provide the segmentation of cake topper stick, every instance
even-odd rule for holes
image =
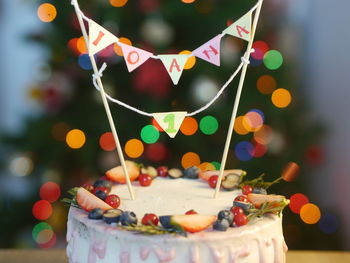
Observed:
[[[106,112],[110,127],[114,138],[119,159],[125,175],[128,188],[131,199],[135,200],[134,192],[131,183],[128,172],[126,166],[123,154],[117,133],[109,106],[103,86],[97,67],[95,59],[91,54],[90,59],[94,73],[96,77],[104,107]],[[85,42],[88,49],[89,47],[89,43],[86,29],[81,15],[78,11],[77,1],[71,1],[74,6],[75,10]]]
[[[215,189],[214,198],[216,198],[220,189],[221,184],[226,163],[227,159],[228,152],[231,141],[236,117],[242,91],[245,78],[248,64],[249,64],[249,59],[251,52],[253,42],[260,13],[263,1],[264,0],[259,0],[260,2],[257,8],[255,13],[254,18],[250,40],[248,44],[246,53],[244,54],[243,61],[245,62],[242,69],[239,83],[236,95],[232,113],[228,131],[221,163],[220,171]]]

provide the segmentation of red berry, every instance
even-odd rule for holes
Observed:
[[[91,184],[87,183],[83,185],[83,189],[84,187],[87,191],[92,192],[94,191],[94,186]]]
[[[141,186],[148,186],[150,185],[152,181],[152,177],[147,174],[140,174],[138,179]]]
[[[244,185],[242,188],[242,193],[245,195],[247,195],[253,192],[253,188],[249,185]]]
[[[157,225],[158,225],[159,220],[157,216],[158,215],[156,215],[152,213],[147,213],[147,215],[146,213],[142,219],[142,224],[145,225],[152,225],[152,224],[156,226]]]
[[[234,207],[231,207],[230,211],[232,212],[235,217],[240,214],[244,214],[244,210],[240,207],[236,206],[232,206]]]
[[[105,187],[101,187],[103,186],[99,187],[96,187],[93,191],[93,192],[95,195],[97,191],[101,191],[105,193],[107,196],[109,193],[109,189]]]
[[[188,211],[185,213],[187,215],[198,214],[194,209],[192,209]]]
[[[164,166],[161,166],[157,168],[157,172],[158,176],[165,177],[169,176],[168,175],[168,167]]]
[[[108,204],[115,209],[117,209],[119,207],[120,203],[120,199],[118,195],[112,194],[113,195],[108,195],[104,201]]]
[[[208,183],[211,188],[216,188],[217,183],[218,179],[218,176],[216,175],[214,175],[210,177],[208,181]]]
[[[238,215],[234,217],[234,222],[236,225],[237,226],[242,226],[247,224],[248,223],[248,219],[246,215],[244,213],[242,214],[238,214]]]
[[[234,201],[245,202],[247,202],[245,203],[249,202],[247,196],[243,195],[241,195],[237,196],[234,200]]]

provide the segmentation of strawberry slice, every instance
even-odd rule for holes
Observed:
[[[278,202],[279,203],[286,201],[286,200],[285,196],[279,195],[271,195],[273,194],[268,195],[262,194],[257,194],[251,193],[247,195],[247,197],[248,201],[252,203],[256,208],[260,208],[263,203],[267,202],[269,203],[276,202],[276,206],[278,206]]]
[[[190,232],[193,233],[202,231],[206,229],[210,226],[216,221],[217,217],[213,215],[205,215],[191,214],[189,215],[181,215],[165,216],[161,216],[160,219],[161,224],[166,228],[176,227],[181,226],[186,232]]]
[[[100,208],[104,211],[109,209],[113,209],[113,208],[102,200],[97,197],[93,194],[88,191],[82,187],[80,187],[77,192],[76,197],[77,202],[81,208],[88,212],[95,208]]]
[[[109,180],[120,183],[120,184],[124,184],[126,183],[126,179],[124,173],[123,168],[122,166],[118,166],[111,169],[106,172],[106,176]],[[137,179],[140,173],[140,170],[136,163],[135,163],[131,161],[125,161],[130,180],[133,181]]]
[[[207,181],[208,181],[211,176],[216,175],[218,176],[220,172],[219,170],[214,170],[216,171],[202,171],[199,173],[199,177],[204,180]],[[229,174],[234,174],[241,175],[243,171],[244,170],[236,169],[231,169],[229,170],[224,170],[223,177],[223,178],[227,176]]]

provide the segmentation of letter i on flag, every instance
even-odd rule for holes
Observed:
[[[97,53],[108,46],[118,41],[118,38],[95,22],[91,20],[89,20],[89,56],[93,55]]]
[[[138,67],[148,60],[153,54],[149,52],[132,46],[122,43],[118,43],[118,45],[120,45],[122,49],[124,58],[127,65],[128,71],[131,72]]]
[[[183,71],[184,66],[189,56],[185,55],[158,55],[158,56],[161,60],[169,74],[175,86],[176,85],[177,85]]]
[[[249,41],[251,36],[251,22],[252,18],[251,16],[251,12],[249,12],[243,16],[238,20],[231,25],[222,32],[225,34],[227,34]]]
[[[192,52],[193,55],[218,66],[220,66],[220,46],[222,35],[220,34],[204,44]]]

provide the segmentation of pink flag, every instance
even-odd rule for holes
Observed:
[[[132,46],[122,43],[116,43],[121,46],[123,53],[124,58],[127,65],[128,71],[131,72],[148,60],[153,54],[149,52]]]
[[[215,37],[198,48],[192,52],[193,55],[209,62],[218,66],[220,66],[220,46],[222,35],[220,34]]]

